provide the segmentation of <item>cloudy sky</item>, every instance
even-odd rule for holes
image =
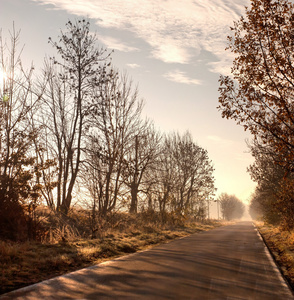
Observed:
[[[73,20],[77,17],[87,17],[91,23],[91,29],[97,33],[101,46],[114,50],[112,57],[113,64],[121,70],[127,72],[138,85],[140,94],[145,101],[144,115],[153,120],[158,129],[164,132],[177,131],[181,133],[189,130],[198,144],[207,150],[215,168],[216,186],[219,194],[223,192],[234,194],[242,200],[247,201],[255,186],[246,170],[248,166],[253,160],[247,149],[245,139],[250,139],[250,135],[232,121],[222,119],[220,113],[216,108],[218,104],[218,81],[220,73],[229,74],[232,57],[225,49],[227,43],[226,37],[230,32],[230,27],[245,11],[245,5],[249,5],[249,0],[82,0],[0,0],[0,27],[4,36],[14,23],[16,28],[21,30],[21,44],[25,44],[23,59],[27,62],[34,61],[36,69],[41,68],[45,55],[51,56],[53,50],[48,43],[48,37],[57,40],[60,31],[68,20]]]

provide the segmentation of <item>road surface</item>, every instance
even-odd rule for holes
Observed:
[[[24,300],[39,299],[188,299],[255,299],[259,300],[266,299],[282,300],[289,299],[294,299],[292,293],[280,275],[266,251],[263,243],[253,225],[249,222],[241,222],[234,225],[227,226],[196,234],[156,247],[151,250],[133,254],[108,262],[59,277],[4,295],[0,299],[20,299]]]

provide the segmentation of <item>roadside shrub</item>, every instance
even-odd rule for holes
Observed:
[[[8,201],[5,199],[0,202],[0,239],[7,240],[17,241],[18,240],[22,241],[27,239],[27,222],[25,214],[22,206],[16,201]]]

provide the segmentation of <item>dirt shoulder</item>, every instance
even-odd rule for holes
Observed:
[[[228,224],[223,222],[212,221],[204,224],[198,223],[191,223],[185,226],[161,230],[157,230],[153,228],[145,228],[145,230],[134,230],[122,232],[112,232],[99,239],[84,239],[68,242],[62,242],[54,244],[45,244],[32,242],[20,243],[16,243],[0,241],[0,294],[4,293],[64,274],[83,268],[90,266],[128,254],[147,249],[166,242],[195,233],[211,229]]]

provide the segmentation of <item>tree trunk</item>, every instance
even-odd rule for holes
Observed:
[[[137,200],[138,194],[138,185],[136,183],[132,183],[131,188],[131,203],[129,212],[135,214],[137,213],[137,208],[138,198]]]

